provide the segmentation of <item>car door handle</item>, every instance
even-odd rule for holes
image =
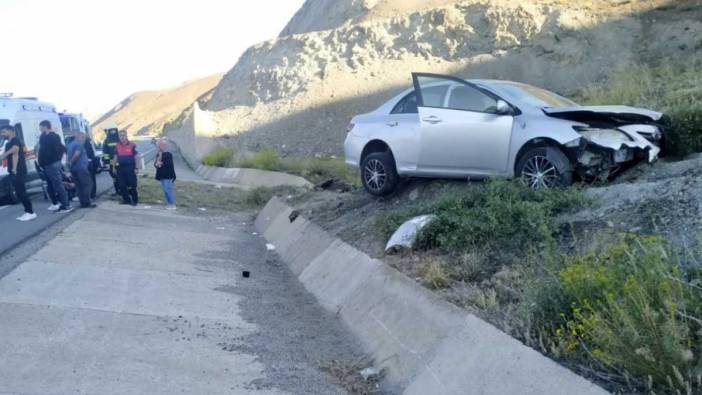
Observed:
[[[388,125],[386,126],[393,127],[397,127],[399,124],[399,122],[390,122],[386,124]]]
[[[423,118],[423,121],[432,124],[437,124],[442,122],[443,121],[439,118],[435,116],[431,116],[429,117]]]

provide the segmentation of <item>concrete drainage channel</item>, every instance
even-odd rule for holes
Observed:
[[[273,198],[256,218],[256,226],[304,285],[324,307],[340,316],[365,346],[380,368],[386,369],[386,378],[391,386],[401,389],[404,394],[576,394],[607,394],[604,390],[523,344],[484,321],[444,301],[392,268],[334,237],[299,214],[278,198]]]

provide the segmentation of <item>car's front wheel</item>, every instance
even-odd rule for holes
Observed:
[[[564,187],[572,184],[573,174],[571,163],[566,155],[558,147],[537,147],[529,150],[521,157],[516,167],[516,176],[526,185],[534,189]]]
[[[384,196],[393,192],[397,186],[399,178],[397,173],[394,159],[391,153],[385,152],[378,152],[367,155],[363,160],[361,166],[361,177],[364,188],[370,193],[377,196]]]

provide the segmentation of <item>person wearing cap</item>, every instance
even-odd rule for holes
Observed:
[[[119,144],[119,132],[117,126],[114,124],[110,124],[105,129],[106,136],[103,145],[103,156],[102,154],[103,163],[108,164],[109,173],[113,180],[114,192],[115,195],[122,195],[119,183],[115,161],[115,152],[117,144]]]
[[[25,213],[16,219],[23,222],[34,220],[38,217],[33,210],[32,204],[27,194],[25,185],[27,172],[24,145],[17,136],[14,127],[10,125],[2,125],[0,131],[6,141],[4,152],[0,156],[0,162],[7,159],[7,164],[10,180],[18,199],[23,205]]]
[[[119,132],[119,142],[115,147],[115,159],[118,177],[122,195],[122,204],[129,204],[136,206],[138,202],[137,181],[139,157],[135,144],[129,141],[127,131],[124,130]]]

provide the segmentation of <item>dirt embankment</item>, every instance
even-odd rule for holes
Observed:
[[[269,147],[291,155],[341,154],[346,125],[352,116],[375,108],[401,89],[409,86],[411,71],[427,71],[471,77],[501,78],[529,82],[566,94],[580,89],[591,82],[606,79],[613,71],[635,64],[658,63],[662,61],[686,62],[700,57],[702,45],[702,0],[643,0],[574,2],[559,0],[536,0],[521,2],[475,0],[418,2],[353,0],[334,2],[309,0],[287,26],[281,37],[251,47],[224,77],[205,107],[209,121],[206,130],[195,130],[190,133],[244,150],[255,151]]]
[[[175,120],[187,109],[191,107],[192,103],[203,95],[213,90],[222,78],[222,73],[204,78],[185,82],[181,86],[163,90],[138,92],[131,95],[93,123],[93,127],[96,132],[100,132],[105,125],[116,124],[120,129],[124,129],[134,134],[160,134],[164,125]]]

